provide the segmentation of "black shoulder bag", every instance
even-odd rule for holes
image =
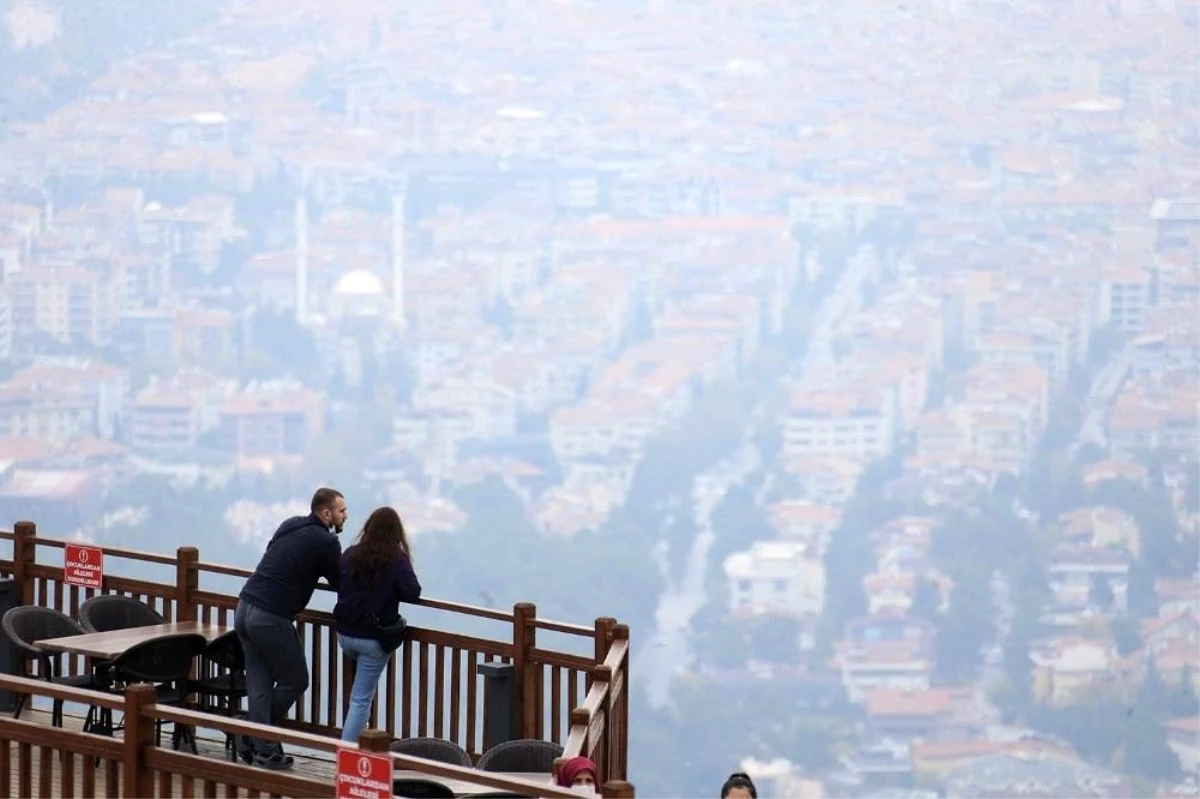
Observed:
[[[369,621],[375,637],[385,652],[390,653],[399,648],[407,639],[407,623],[404,617],[398,614],[395,620],[386,623],[380,621],[378,615],[373,614]]]

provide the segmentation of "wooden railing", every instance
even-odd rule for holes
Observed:
[[[515,737],[548,739],[563,742],[568,755],[584,754],[597,759],[602,780],[627,779],[629,629],[612,618],[599,617],[591,627],[539,619],[534,604],[518,603],[511,612],[434,599],[423,599],[417,604],[438,612],[503,624],[512,632],[506,641],[447,632],[429,627],[410,626],[410,640],[389,663],[369,724],[393,737],[432,736],[454,741],[476,757],[489,747],[485,714],[490,683],[476,671],[480,663],[511,663]],[[197,547],[179,547],[174,557],[104,546],[104,586],[98,591],[64,583],[62,557],[38,556],[46,550],[62,550],[67,542],[38,536],[33,522],[17,522],[12,532],[0,532],[0,542],[12,541],[12,559],[0,559],[0,575],[11,576],[22,603],[45,606],[75,616],[81,603],[96,593],[126,594],[148,603],[168,620],[199,620],[232,626],[237,595],[205,588],[207,577],[246,579],[250,570],[202,561]],[[339,654],[331,613],[310,609],[298,616],[297,625],[309,662],[310,684],[285,723],[293,729],[323,735],[339,734],[348,705],[354,662]],[[118,575],[122,563],[152,564],[174,573],[172,583],[150,581]],[[591,640],[583,655],[538,646],[538,632]],[[87,666],[80,657],[68,658],[68,673],[77,674]]]
[[[36,722],[0,716],[0,797],[19,796],[145,797],[149,796],[298,797],[326,798],[336,793],[331,762],[328,777],[272,771],[163,747],[156,742],[156,722],[169,722],[225,734],[267,736],[332,762],[335,751],[347,745],[328,737],[292,730],[282,730],[235,719],[157,704],[153,687],[146,684],[130,685],[122,695],[56,686],[42,680],[0,675],[0,690],[100,707],[124,714],[124,731],[121,739],[47,726]],[[579,794],[547,783],[466,768],[392,753],[393,769],[418,771],[432,779],[445,778],[473,783],[485,789],[553,799],[577,799]],[[367,730],[361,737],[357,748],[386,754],[392,737],[380,730]],[[608,781],[601,786],[601,796],[622,799],[634,797],[633,787],[624,781]]]

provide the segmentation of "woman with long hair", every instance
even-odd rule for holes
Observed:
[[[399,610],[399,602],[413,602],[420,598],[421,586],[414,571],[409,545],[402,521],[396,510],[387,506],[376,509],[369,517],[355,543],[344,552],[341,558],[337,601],[334,614],[339,643],[344,653],[357,662],[356,673],[351,690],[349,708],[342,734],[342,741],[356,742],[366,725],[380,677],[400,640],[395,640],[394,631],[403,625]]]

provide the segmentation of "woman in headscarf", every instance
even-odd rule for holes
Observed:
[[[598,792],[598,770],[596,764],[587,757],[578,756],[563,762],[559,768],[557,776],[557,782],[560,787],[583,789],[592,792]]]

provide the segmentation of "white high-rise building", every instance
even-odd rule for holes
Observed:
[[[297,198],[295,212],[296,238],[296,294],[295,303],[296,319],[299,324],[306,324],[308,311],[308,242],[307,232],[308,225],[307,198],[302,194]]]
[[[406,324],[404,285],[405,240],[405,198],[402,192],[393,195],[392,206],[392,316],[399,328],[404,328]]]

